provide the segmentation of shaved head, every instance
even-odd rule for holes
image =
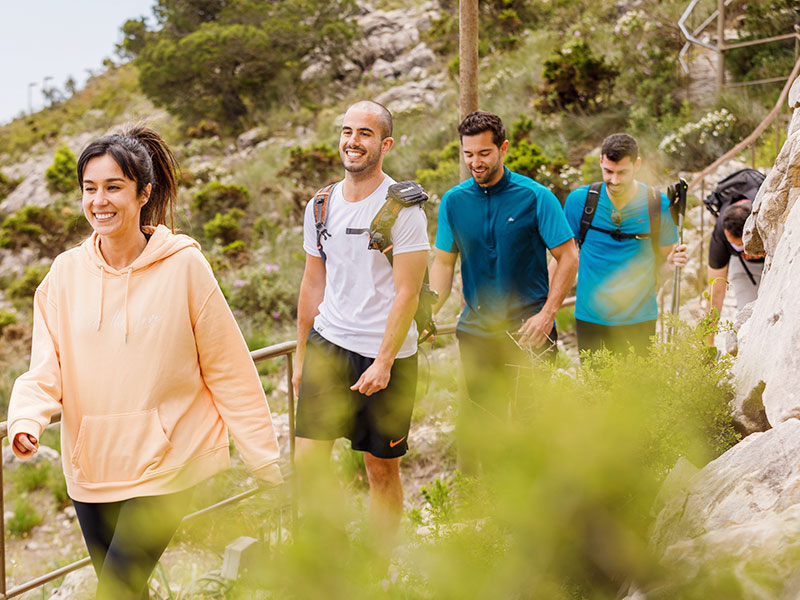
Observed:
[[[393,128],[393,119],[389,110],[381,104],[370,100],[364,100],[355,103],[350,106],[347,111],[356,110],[366,111],[374,114],[378,116],[378,123],[381,130],[380,133],[382,139],[392,136]]]

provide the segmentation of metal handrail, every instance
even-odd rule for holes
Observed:
[[[689,184],[689,189],[693,189],[703,181],[708,175],[712,173],[723,164],[729,161],[754,142],[768,126],[772,123],[779,113],[793,83],[800,73],[800,59],[798,59],[782,90],[777,102],[773,108],[751,134],[695,176]],[[780,150],[776,147],[776,151]]]
[[[707,26],[717,18],[719,12],[718,9],[713,11],[711,15],[691,34],[686,27],[686,21],[700,0],[693,0],[684,11],[678,22],[679,27],[687,41],[684,45],[679,53],[679,61],[685,73],[689,74],[689,69],[683,58],[692,44],[700,45],[714,51],[718,51],[717,47],[698,39],[696,36],[703,32]],[[731,4],[733,0],[725,0],[725,7]]]
[[[678,26],[687,41],[681,49],[678,56],[679,62],[685,74],[689,74],[689,68],[684,59],[685,56],[692,44],[700,46],[716,52],[721,52],[756,45],[760,45],[790,39],[800,40],[800,34],[794,32],[771,37],[728,44],[723,39],[717,40],[716,46],[700,40],[697,36],[705,30],[715,19],[719,18],[719,9],[715,9],[703,22],[697,29],[690,33],[686,26],[686,22],[700,0],[692,0],[678,20]],[[777,77],[744,82],[724,83],[724,87],[736,87],[777,82],[785,79],[781,77]],[[729,6],[734,0],[724,0],[724,7]]]

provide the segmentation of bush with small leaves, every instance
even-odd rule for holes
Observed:
[[[618,70],[603,58],[595,56],[587,41],[579,40],[569,43],[556,51],[544,61],[542,76],[544,83],[539,92],[537,107],[544,112],[572,111],[596,112],[606,105],[613,89]]]
[[[77,164],[76,157],[67,146],[62,146],[55,151],[53,164],[45,170],[45,176],[49,190],[54,193],[68,193],[78,188],[77,172],[76,174]]]
[[[13,179],[8,177],[1,172],[0,173],[0,202],[4,199],[12,192],[13,192],[22,180],[20,179]]]
[[[192,210],[201,221],[207,221],[216,215],[234,209],[242,211],[246,210],[250,203],[250,192],[246,187],[234,184],[223,184],[218,181],[211,181],[195,194],[192,204]]]
[[[26,267],[22,277],[13,281],[8,287],[6,291],[7,296],[17,310],[31,310],[33,301],[33,297],[36,289],[49,271],[50,266],[36,265]]]
[[[244,216],[245,212],[238,208],[233,208],[223,214],[218,213],[202,227],[205,235],[208,239],[214,240],[226,246],[231,244],[241,239],[242,233],[242,229],[240,221]]]
[[[43,518],[29,503],[25,497],[17,498],[14,508],[13,514],[7,522],[7,529],[12,536],[21,537],[25,537],[31,530],[42,522]]]

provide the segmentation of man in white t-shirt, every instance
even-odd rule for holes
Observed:
[[[364,461],[370,485],[370,519],[377,532],[392,537],[398,528],[402,507],[402,487],[399,472],[399,457],[405,454],[417,379],[417,329],[413,320],[427,263],[429,246],[425,213],[420,206],[402,208],[392,229],[393,267],[382,253],[368,248],[368,236],[365,232],[386,199],[387,190],[394,181],[382,171],[382,160],[393,144],[391,113],[376,102],[362,101],[349,107],[342,122],[339,150],[345,173],[344,180],[334,185],[327,200],[325,223],[326,234],[318,239],[313,201],[306,208],[304,226],[305,269],[299,295],[296,357],[293,384],[298,397],[296,454],[302,492],[304,465],[330,455],[335,438],[348,437],[354,450],[364,451]]]

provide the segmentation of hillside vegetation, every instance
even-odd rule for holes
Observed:
[[[303,205],[318,187],[342,176],[337,147],[338,121],[349,103],[423,81],[434,91],[432,102],[388,102],[395,116],[395,145],[384,165],[394,179],[418,179],[433,195],[427,206],[431,236],[435,233],[438,198],[458,180],[458,1],[373,3],[410,28],[415,14],[434,13],[417,35],[434,56],[422,74],[387,75],[376,67],[377,54],[357,25],[370,11],[352,0],[157,0],[152,19],[126,21],[116,58],[67,99],[0,127],[0,406],[4,411],[13,381],[27,366],[31,333],[31,297],[55,255],[88,235],[72,168],[86,141],[126,122],[144,120],[161,132],[175,150],[183,170],[176,226],[199,240],[252,349],[293,338],[297,294],[304,261],[301,231]],[[703,352],[702,333],[686,327],[681,342],[659,347],[642,361],[599,357],[578,379],[561,370],[545,388],[524,387],[515,423],[486,425],[492,437],[472,440],[485,457],[483,482],[455,474],[453,423],[456,404],[455,354],[452,340],[439,340],[430,355],[428,379],[414,418],[415,428],[437,434],[407,458],[406,483],[421,472],[404,522],[411,542],[394,562],[388,581],[381,584],[363,566],[376,567],[369,540],[354,536],[354,507],[342,498],[342,486],[363,500],[364,466],[348,449],[337,449],[338,479],[319,492],[329,500],[313,518],[342,528],[302,532],[290,552],[276,554],[268,575],[283,597],[500,598],[613,598],[627,577],[658,578],[645,542],[652,499],[663,477],[679,455],[704,463],[737,441],[725,409],[731,390],[725,379],[728,363],[709,364]],[[625,130],[638,138],[646,166],[641,179],[663,185],[682,172],[701,169],[749,133],[773,105],[781,84],[731,89],[702,103],[688,100],[689,82],[676,60],[684,42],[676,22],[688,2],[672,0],[609,3],[568,0],[484,0],[480,2],[480,107],[503,116],[511,142],[507,165],[548,185],[562,201],[571,188],[599,178],[596,149],[609,133]],[[731,3],[728,26],[742,41],[789,32],[799,19],[796,0]],[[741,49],[729,56],[729,78],[740,81],[788,75],[795,60],[792,42]],[[232,511],[207,534],[189,531],[180,539],[220,553],[225,535],[256,518]],[[271,406],[283,415],[285,366],[273,360],[258,366]],[[27,206],[1,207],[28,178],[41,180],[43,190],[24,198]],[[247,477],[238,473],[211,483],[201,496],[215,499]],[[697,587],[664,597],[722,597],[714,582],[699,581]],[[765,166],[775,157],[774,136],[762,136],[756,155]],[[31,534],[36,522],[21,508],[17,538]],[[459,311],[457,293],[444,309],[450,319]],[[58,507],[65,501],[59,482],[46,482],[53,489]],[[706,16],[717,3],[705,0],[697,9]],[[16,494],[12,502],[24,507],[26,495]],[[248,588],[227,597],[251,598]]]

